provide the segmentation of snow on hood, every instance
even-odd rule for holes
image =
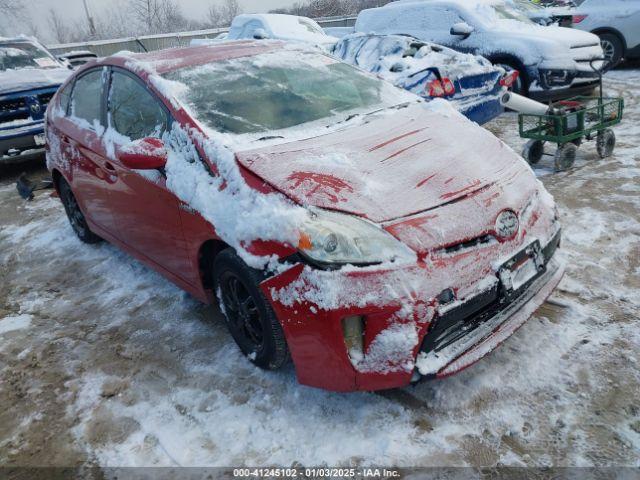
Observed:
[[[422,103],[414,104],[389,115],[371,116],[361,124],[329,134],[290,143],[237,153],[237,158],[241,164],[299,204],[341,211],[365,217],[375,222],[384,222],[404,217],[440,206],[499,182],[505,175],[517,172],[530,172],[521,159],[494,136],[461,116],[444,101],[435,101],[435,108],[430,108]],[[455,132],[456,138],[465,138],[464,142],[451,142],[451,135]]]
[[[10,93],[39,88],[58,86],[62,84],[72,72],[69,69],[63,68],[43,69],[31,68],[0,71],[0,94]]]
[[[419,81],[418,74],[428,69],[437,69],[443,77],[447,77],[453,80],[463,77],[500,71],[496,67],[492,66],[490,62],[482,57],[470,54],[459,53],[451,49],[410,37],[397,35],[370,35],[357,33],[345,37],[335,46],[332,53],[347,62],[376,74],[400,87],[409,89]],[[407,51],[411,49],[411,43],[426,44],[412,56],[405,56]]]

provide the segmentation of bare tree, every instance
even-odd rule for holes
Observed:
[[[66,43],[70,42],[71,32],[69,26],[66,22],[63,17],[59,15],[55,9],[51,8],[48,14],[48,22],[49,28],[54,39],[58,43]]]
[[[230,25],[234,18],[242,12],[242,10],[237,0],[225,0],[223,4],[220,6],[213,4],[209,7],[207,16],[208,24],[213,27],[225,27]]]
[[[182,14],[180,7],[175,0],[129,0],[130,8],[134,16],[146,33],[164,33],[182,29],[189,23]]]

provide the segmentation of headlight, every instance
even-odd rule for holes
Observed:
[[[414,252],[390,234],[378,226],[365,220],[349,215],[314,208],[309,210],[309,217],[300,230],[300,239],[298,247],[302,254],[319,263],[332,264],[371,264],[402,260],[411,261],[416,259]]]

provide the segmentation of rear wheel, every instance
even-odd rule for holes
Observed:
[[[607,129],[598,133],[597,138],[597,152],[601,159],[607,158],[611,156],[614,150],[616,143],[616,138],[614,133],[612,129]]]
[[[555,155],[555,169],[557,172],[566,171],[574,165],[578,148],[572,143],[568,143],[563,145],[559,145]]]
[[[529,140],[525,146],[522,154],[525,159],[529,164],[533,165],[537,164],[541,160],[544,153],[544,142],[540,140]]]
[[[71,225],[78,238],[85,243],[92,244],[100,242],[102,239],[97,235],[91,231],[73,193],[69,184],[62,177],[59,181],[59,189],[60,197]]]
[[[622,42],[616,35],[609,33],[604,33],[599,35],[601,44],[604,54],[605,58],[607,59],[611,66],[615,66],[621,62],[623,54],[623,46]]]
[[[253,363],[262,368],[272,370],[280,368],[288,359],[289,354],[283,330],[273,310],[259,288],[259,284],[264,278],[263,272],[250,268],[232,249],[226,249],[216,257],[213,267],[214,287],[229,330],[240,349]]]

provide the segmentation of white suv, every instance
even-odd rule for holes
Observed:
[[[573,21],[573,27],[597,34],[600,38],[605,55],[612,63],[617,64],[622,58],[633,59],[640,59],[640,0],[577,0],[578,6],[574,12]]]

